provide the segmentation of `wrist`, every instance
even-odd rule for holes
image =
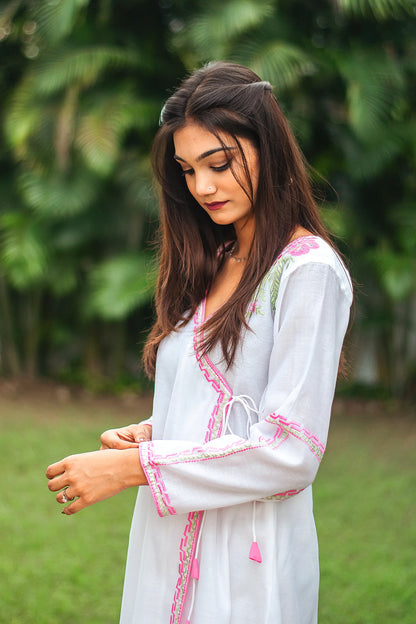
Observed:
[[[142,485],[147,485],[148,482],[143,469],[141,465],[139,453],[137,447],[120,451],[122,453],[123,469],[125,476],[126,488],[135,487]]]

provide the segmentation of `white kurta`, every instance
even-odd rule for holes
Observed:
[[[200,305],[191,322],[162,341],[158,351],[153,415],[153,441],[141,443],[139,452],[150,486],[140,488],[132,524],[120,624],[225,624],[312,624],[317,621],[319,570],[311,488],[325,448],[341,348],[348,322],[352,293],[350,279],[342,262],[327,243],[315,236],[305,236],[289,244],[275,262],[258,289],[247,313],[250,330],[245,332],[233,366],[227,371],[217,348],[207,357],[200,349],[205,302]],[[248,558],[253,540],[259,545],[260,557]]]

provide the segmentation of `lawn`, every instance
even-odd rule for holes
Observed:
[[[71,517],[63,516],[46,486],[45,469],[48,464],[68,454],[96,449],[101,430],[139,420],[149,412],[150,400],[123,402],[85,398],[72,399],[52,391],[31,397],[0,395],[0,467],[2,476],[0,498],[0,533],[2,537],[2,553],[0,559],[0,623],[12,624],[116,624],[118,618],[129,527],[136,492],[130,490]],[[416,449],[416,415],[386,406],[343,402],[336,406],[328,447],[314,489],[316,519],[320,543],[321,575],[320,624],[414,624],[416,620],[416,497],[415,453]]]

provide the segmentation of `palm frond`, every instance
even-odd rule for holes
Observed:
[[[265,44],[256,46],[250,45],[246,50],[246,61],[251,68],[264,79],[270,81],[278,91],[282,91],[296,85],[303,76],[313,74],[316,70],[316,66],[312,60],[309,53],[307,53],[300,48],[284,41],[271,41]],[[250,55],[250,48],[252,51]]]
[[[393,116],[399,101],[403,98],[404,80],[402,69],[394,59],[386,54],[378,54],[360,49],[355,51],[348,56],[338,57],[336,61],[341,75],[346,83],[350,125],[361,140],[371,140],[371,136],[380,127],[393,120]]]
[[[381,21],[393,18],[399,19],[406,14],[415,16],[416,2],[413,0],[336,0],[337,5],[344,13],[359,16],[373,15],[377,20]]]
[[[31,17],[37,26],[37,34],[41,36],[43,40],[50,44],[55,44],[70,33],[81,10],[89,4],[89,0],[66,0],[62,1],[58,0],[44,0],[39,2],[33,3]]]
[[[239,35],[259,25],[273,13],[273,3],[269,0],[230,0],[226,2],[219,2],[207,5],[207,9],[196,16],[173,40],[175,47],[180,50],[186,50],[196,61],[201,62],[217,58],[224,58],[230,50],[231,42]]]
[[[0,215],[0,253],[1,265],[8,280],[14,287],[20,290],[24,290],[38,283],[44,276],[48,262],[48,252],[44,233],[32,216],[21,212],[8,212]]]
[[[352,178],[358,181],[368,180],[377,177],[388,165],[392,163],[397,156],[402,152],[405,141],[398,135],[395,136],[391,133],[389,137],[386,132],[384,136],[380,136],[380,140],[370,145],[358,146],[349,155],[348,169]]]
[[[119,156],[122,145],[122,139],[126,131],[135,128],[142,130],[147,130],[154,127],[160,105],[147,101],[141,101],[129,91],[121,91],[116,93],[103,93],[101,97],[92,98],[90,104],[86,106],[87,112],[81,113],[75,136],[74,144],[78,148],[88,167],[100,175],[108,175],[112,170]]]
[[[144,253],[134,255],[122,255],[106,260],[96,267],[88,276],[89,292],[85,305],[85,312],[87,316],[95,316],[107,320],[119,320],[125,318],[128,314],[141,305],[149,301],[154,285],[154,276],[149,270],[149,259]]]
[[[61,218],[75,215],[87,209],[98,194],[100,189],[97,178],[87,171],[81,170],[72,171],[68,174],[62,174],[56,171],[47,172],[29,171],[20,174],[18,178],[18,187],[24,202],[40,215],[48,216],[54,218]]]
[[[30,148],[28,144],[30,137],[48,127],[49,133],[47,141],[51,147],[54,138],[50,135],[51,129],[51,119],[59,115],[60,103],[53,100],[52,96],[65,89],[67,93],[75,88],[91,86],[106,70],[117,66],[128,65],[135,65],[137,61],[137,54],[118,49],[106,47],[91,47],[87,49],[63,51],[43,61],[39,61],[24,77],[11,96],[5,118],[5,132],[7,140],[16,152],[16,156],[20,159],[29,157]],[[138,116],[139,120],[144,117],[144,111],[140,110]],[[35,139],[36,150],[40,149],[39,144]],[[38,160],[34,152],[31,157]]]
[[[22,103],[35,99],[40,96],[48,96],[56,93],[75,83],[79,84],[83,89],[95,84],[105,71],[116,68],[135,67],[140,63],[141,58],[138,52],[110,46],[91,46],[84,48],[55,48],[53,54],[46,55],[34,64],[31,70],[25,76],[15,93],[13,100]]]

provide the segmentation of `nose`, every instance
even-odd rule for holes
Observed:
[[[209,176],[201,175],[196,177],[196,191],[198,195],[202,197],[204,196],[208,196],[216,192],[216,187],[212,180]]]

